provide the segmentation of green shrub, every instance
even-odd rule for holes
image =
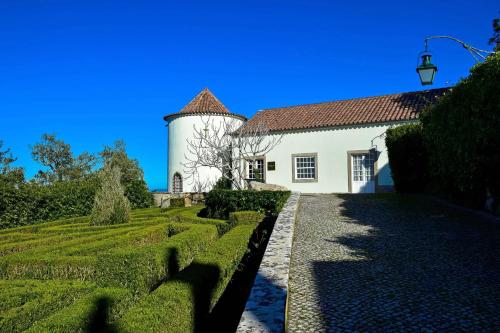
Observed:
[[[128,222],[130,218],[130,203],[124,195],[124,190],[120,182],[121,172],[119,168],[113,168],[106,166],[100,173],[100,179],[101,187],[95,197],[91,217],[91,224],[98,225],[119,224]]]
[[[25,332],[40,333],[65,332],[69,333],[78,332],[114,332],[111,322],[115,320],[131,305],[134,300],[134,296],[130,290],[119,288],[99,288],[92,293],[80,299],[70,306],[66,307],[50,316],[36,322]]]
[[[154,199],[153,195],[149,190],[147,185],[145,181],[141,179],[130,180],[132,181],[125,185],[125,195],[128,199],[130,203],[132,209],[153,207],[154,203]]]
[[[174,213],[171,213],[171,219],[176,222],[185,223],[192,223],[199,224],[197,223],[214,225],[216,226],[220,237],[232,228],[232,225],[226,221],[217,219],[211,219],[204,217],[199,217],[200,207],[198,206],[194,206],[189,208],[185,208]]]
[[[81,216],[90,214],[93,204],[95,194],[98,187],[98,180],[94,177],[90,177],[81,181],[56,182],[50,185],[41,185],[33,182],[22,184],[17,187],[10,184],[0,182],[0,222],[0,229],[34,224],[42,221],[53,220],[63,217]]]
[[[95,286],[92,284],[86,284],[81,282],[49,281],[30,281],[23,280],[19,281],[7,281],[0,284],[2,288],[1,296],[2,300],[6,301],[10,304],[3,304],[3,307],[8,309],[2,312],[0,320],[0,332],[18,332],[23,331],[31,326],[36,321],[50,315],[58,310],[71,304],[80,297],[91,291]],[[14,288],[16,297],[11,297],[8,292]],[[8,288],[7,292],[3,292],[3,288]],[[20,281],[25,286],[20,286]]]
[[[185,207],[185,202],[184,198],[171,198],[170,200],[170,204],[169,208],[174,208]]]
[[[207,195],[205,204],[207,209],[207,216],[213,218],[217,218],[228,219],[231,212],[247,210],[257,211],[261,211],[271,216],[276,217],[284,206],[290,194],[290,191],[263,191],[241,190],[212,190]]]
[[[174,236],[165,242],[141,248],[136,248],[126,247],[103,253],[99,258],[96,279],[101,286],[112,286],[130,288],[139,292],[143,292],[148,291],[172,274],[187,267],[196,256],[205,251],[217,240],[218,236],[217,230],[214,226],[206,225],[192,225],[190,229]]]
[[[266,215],[260,212],[250,211],[240,211],[238,212],[233,212],[229,214],[229,224],[234,225],[234,226],[247,224],[256,225],[260,223],[264,218],[265,216]]]
[[[427,176],[427,155],[423,141],[422,128],[421,124],[410,124],[396,127],[387,130],[385,142],[388,150],[389,162],[391,170],[391,174],[394,182],[395,190],[400,193],[423,192],[428,181]]]
[[[488,190],[495,196],[500,197],[500,148],[500,96],[499,89],[500,67],[500,51],[473,67],[470,76],[460,82],[445,96],[434,105],[428,108],[421,116],[424,138],[429,157],[429,171],[434,190],[446,195],[455,201],[472,207],[483,207]]]
[[[222,177],[218,179],[216,183],[212,189],[215,190],[231,190],[232,188],[232,182],[229,178],[225,177]]]
[[[243,225],[234,228],[223,236],[208,251],[201,255],[187,268],[160,286],[154,291],[128,310],[122,318],[118,321],[116,326],[120,331],[129,332],[193,332],[197,324],[194,320],[202,320],[218,301],[247,250],[249,241],[253,233],[255,226],[251,225]],[[196,312],[197,318],[193,316]]]
[[[114,248],[108,248],[105,242],[94,242],[100,238],[95,237],[93,243],[90,238],[78,240],[60,246],[61,251],[53,245],[49,245],[45,248],[34,251],[4,257],[0,259],[0,277],[4,279],[38,279],[42,280],[59,279],[71,279],[83,281],[94,281],[101,286],[129,287],[139,292],[145,292],[172,274],[171,270],[177,271],[189,265],[195,256],[203,252],[213,244],[219,236],[216,227],[211,225],[194,225],[184,224],[176,225],[171,223],[156,230],[157,234],[166,234],[168,230],[174,228],[173,236],[162,242],[143,242],[139,244],[134,243],[145,239],[145,235],[151,234],[152,230],[146,231],[139,230],[136,234],[129,234],[125,231],[120,231],[123,235],[112,233],[102,235],[100,239],[112,241]],[[105,251],[93,251],[89,253],[93,256],[86,255],[94,247]],[[176,263],[171,262],[173,253],[175,256]],[[141,232],[143,237],[137,237]],[[82,249],[78,250],[78,244]],[[65,253],[74,255],[63,255]]]

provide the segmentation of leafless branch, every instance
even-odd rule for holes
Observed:
[[[244,179],[246,178],[246,163],[254,163],[256,157],[265,155],[269,152],[281,141],[282,135],[276,134],[271,134],[268,128],[262,123],[255,123],[241,127],[239,121],[233,118],[226,117],[221,121],[216,120],[210,116],[202,117],[202,127],[193,126],[193,137],[187,140],[187,152],[185,155],[184,172],[187,178],[193,185],[200,182],[199,170],[202,166],[216,169],[224,176],[231,180],[234,188],[241,189],[245,187]],[[213,186],[213,184],[205,184],[204,187]]]

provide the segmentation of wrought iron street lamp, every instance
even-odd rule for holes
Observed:
[[[431,63],[431,55],[430,53],[426,53],[421,56],[422,58],[422,63],[418,66],[416,70],[419,75],[421,82],[422,85],[431,85],[433,82],[435,74],[437,71],[437,67]]]
[[[437,68],[431,61],[432,56],[428,49],[428,41],[432,39],[447,39],[452,40],[458,43],[464,47],[473,57],[477,62],[485,60],[487,56],[494,53],[494,52],[479,49],[472,46],[456,38],[449,36],[431,36],[424,39],[424,51],[419,54],[419,56],[422,60],[421,64],[417,66],[416,70],[419,75],[420,79],[422,85],[431,85],[433,82],[436,71],[437,73]]]

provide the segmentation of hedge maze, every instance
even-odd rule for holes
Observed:
[[[253,233],[260,221],[250,213],[249,218],[231,222],[198,217],[199,207],[186,208],[174,208],[163,211],[156,209],[133,210],[131,222],[122,225],[90,226],[88,217],[72,218],[0,231],[0,332],[85,332],[89,331],[128,332],[186,332],[198,330],[197,326],[219,299],[246,252]]]

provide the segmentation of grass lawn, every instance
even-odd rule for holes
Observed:
[[[90,226],[88,217],[72,218],[0,231],[0,332],[84,332],[88,331],[125,332],[181,332],[198,331],[201,323],[219,299],[248,249],[248,244],[258,223],[232,224],[225,221],[196,217],[199,207],[174,208],[163,211],[156,209],[142,209],[133,211],[131,220],[128,224],[103,226]]]

